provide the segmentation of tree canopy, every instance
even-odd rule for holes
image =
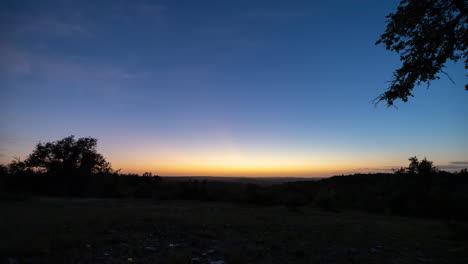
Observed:
[[[69,136],[57,141],[45,143],[38,143],[33,151],[25,161],[26,165],[36,170],[58,175],[63,174],[75,174],[86,175],[104,172],[108,172],[112,171],[110,163],[106,161],[104,157],[96,151],[97,139],[89,137],[84,137],[77,140],[73,136]]]
[[[428,176],[429,175],[437,172],[437,168],[433,166],[433,162],[428,160],[425,158],[422,160],[420,162],[416,156],[414,157],[409,158],[410,163],[408,167],[406,168],[402,168],[396,171],[397,173],[402,174],[417,175]]]
[[[402,0],[395,13],[390,13],[387,17],[389,21],[385,32],[376,43],[385,45],[386,49],[399,53],[402,66],[394,71],[393,77],[387,90],[377,98],[377,101],[385,101],[390,107],[398,98],[407,103],[409,97],[413,96],[412,91],[415,86],[425,83],[429,85],[431,81],[439,79],[441,73],[447,75],[443,69],[448,59],[455,62],[461,59],[465,59],[465,68],[468,69],[468,25],[468,5],[466,0]],[[464,88],[468,91],[468,84]]]

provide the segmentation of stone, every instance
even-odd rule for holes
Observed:
[[[18,264],[18,261],[14,258],[8,258],[7,261],[8,264]]]
[[[201,258],[195,257],[191,259],[191,263],[200,263],[201,262]]]
[[[143,249],[147,251],[155,251],[158,249],[155,247],[151,246],[147,246]]]
[[[372,247],[374,248],[371,248],[371,252],[373,253],[377,253],[380,252],[380,249],[376,247]]]

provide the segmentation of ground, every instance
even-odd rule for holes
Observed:
[[[271,207],[206,202],[176,201],[85,199],[32,198],[26,201],[11,203],[0,203],[0,263],[215,263],[235,264],[240,263],[468,263],[468,243],[452,226],[466,227],[466,223],[461,223],[349,212],[333,213],[306,207],[301,208]]]

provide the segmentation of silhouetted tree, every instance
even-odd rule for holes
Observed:
[[[3,190],[6,179],[8,176],[8,167],[2,164],[0,164],[0,191],[2,191]]]
[[[388,15],[389,21],[385,32],[375,44],[385,44],[386,49],[399,53],[403,65],[395,71],[389,88],[376,99],[380,101],[385,101],[390,107],[396,99],[402,99],[405,103],[412,94],[413,86],[425,83],[430,84],[430,81],[440,78],[438,74],[444,73],[443,68],[447,60],[457,61],[465,58],[465,68],[468,68],[468,25],[468,7],[466,0],[401,0],[396,12]],[[468,91],[468,84],[464,87]]]
[[[409,159],[410,163],[409,167],[407,169],[411,174],[424,175],[428,175],[428,174],[436,172],[436,168],[433,166],[433,162],[426,159],[425,157],[424,159],[420,161],[416,157],[412,157]]]
[[[29,169],[25,162],[20,160],[21,159],[17,158],[10,162],[10,163],[8,166],[10,173],[15,174],[19,174],[24,172],[28,170]]]
[[[433,166],[433,162],[428,160],[425,157],[424,159],[420,161],[418,166],[417,169],[417,173],[421,175],[424,175],[436,172],[437,169]]]
[[[108,173],[112,171],[111,165],[105,159],[96,149],[97,143],[97,139],[89,137],[80,138],[76,141],[73,135],[57,141],[45,143],[38,143],[33,151],[25,161],[25,164],[29,167],[37,171],[55,175],[66,174],[74,174],[87,175],[99,173]]]
[[[409,158],[410,163],[407,169],[409,173],[416,174],[418,166],[419,166],[419,162],[416,156],[414,157]]]
[[[400,168],[400,169],[394,171],[398,175],[403,175],[407,174],[414,175],[428,175],[437,172],[437,168],[433,166],[433,162],[426,159],[425,157],[423,160],[419,161],[417,157],[412,157],[408,159],[410,162],[409,166],[406,168]]]

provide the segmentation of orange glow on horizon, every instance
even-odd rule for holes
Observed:
[[[408,164],[408,158],[414,155],[412,151],[406,154],[380,149],[369,151],[364,148],[359,148],[342,145],[331,145],[281,144],[262,144],[257,141],[247,144],[228,135],[225,131],[216,137],[200,139],[188,138],[176,141],[159,139],[147,136],[126,140],[122,138],[112,138],[102,142],[100,149],[115,170],[120,169],[122,173],[138,173],[150,172],[155,175],[168,176],[204,176],[249,177],[323,177],[346,174],[380,172],[391,172],[391,168],[399,168]],[[433,157],[441,162],[446,162],[457,157]]]
[[[217,176],[260,177],[314,177],[329,176],[353,173],[363,171],[356,171],[357,168],[369,168],[369,162],[365,167],[364,163],[353,160],[334,159],[319,157],[303,157],[263,156],[261,157],[249,155],[225,154],[225,155],[171,156],[150,158],[149,156],[143,159],[114,159],[113,166],[116,169],[122,169],[121,172],[126,173],[138,173],[151,172],[156,175],[167,176]]]

